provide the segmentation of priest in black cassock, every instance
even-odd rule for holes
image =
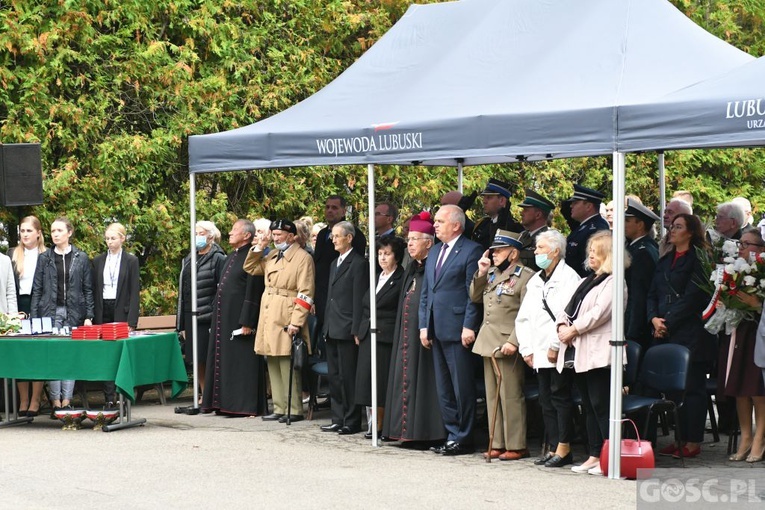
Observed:
[[[234,250],[228,255],[213,304],[213,317],[207,361],[207,376],[203,397],[202,412],[208,413],[214,411],[218,414],[234,417],[264,415],[267,410],[267,405],[264,358],[254,352],[254,335],[258,321],[261,297],[264,290],[264,277],[246,274],[243,267],[251,243],[255,235],[255,227],[251,221],[239,218],[229,233],[229,243]],[[241,334],[232,336],[232,332],[241,328]]]

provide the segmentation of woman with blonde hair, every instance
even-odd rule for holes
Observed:
[[[107,252],[97,256],[93,261],[94,271],[94,284],[93,288],[95,313],[94,324],[104,324],[114,322],[127,322],[131,330],[136,329],[139,315],[140,294],[139,263],[137,257],[124,251],[123,244],[126,239],[126,229],[121,223],[113,223],[107,227],[104,236]],[[115,401],[115,387],[113,382],[104,382],[105,407],[112,408]]]
[[[34,216],[26,216],[21,221],[19,228],[19,245],[12,250],[12,263],[15,276],[17,280],[17,295],[18,311],[29,315],[31,310],[32,288],[35,271],[39,255],[46,251],[45,243],[40,220]],[[31,381],[31,388],[32,393],[30,397],[30,381],[18,381],[18,390],[20,395],[19,410],[19,416],[29,416],[33,417],[38,415],[44,381]]]
[[[590,237],[587,244],[587,266],[593,272],[581,281],[556,323],[560,349],[556,364],[559,372],[567,368],[574,368],[574,382],[582,397],[582,404],[586,417],[589,457],[585,462],[572,468],[573,472],[601,475],[600,462],[600,452],[604,441],[609,436],[610,373],[612,364],[610,343],[611,335],[611,313],[613,301],[613,278],[612,235],[610,231],[599,231]],[[624,302],[626,305],[627,289],[624,285]],[[625,265],[630,265],[627,257]]]

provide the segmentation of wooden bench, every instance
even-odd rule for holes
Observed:
[[[163,315],[161,316],[141,316],[138,321],[137,330],[149,330],[159,332],[167,332],[174,331],[176,327],[176,315]]]

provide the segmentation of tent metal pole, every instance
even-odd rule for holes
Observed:
[[[458,162],[458,191],[463,194],[463,164],[460,160],[460,162]]]
[[[625,251],[625,158],[623,153],[613,152],[613,198],[614,204],[612,246],[613,254],[613,293],[611,318],[612,322],[610,406],[609,433],[609,451],[608,478],[613,479],[620,479],[622,397],[623,373],[622,369],[624,329]]]
[[[659,188],[660,198],[659,205],[660,215],[660,224],[661,228],[659,233],[659,237],[662,238],[664,234],[664,213],[666,202],[666,192],[665,169],[665,156],[663,150],[658,153]]]
[[[196,202],[195,204],[196,193],[195,174],[190,172],[190,255],[191,295],[192,332],[193,382],[194,386],[193,393],[193,409],[199,409],[198,369],[197,348],[198,335],[197,298],[197,253],[195,240],[196,210]]]
[[[368,164],[368,205],[369,259],[369,285],[370,307],[371,354],[372,404],[372,421],[371,425],[372,435],[372,447],[378,447],[378,432],[377,428],[378,418],[378,409],[377,388],[378,384],[376,360],[377,329],[376,296],[376,251],[374,214],[375,204],[374,175],[374,164]]]

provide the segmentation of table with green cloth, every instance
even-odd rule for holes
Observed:
[[[185,388],[188,380],[176,333],[139,335],[115,341],[89,340],[73,340],[67,337],[0,337],[0,377],[8,379],[37,380],[61,380],[114,381],[118,391],[130,401],[135,399],[135,387],[170,381],[172,385],[172,397],[178,396]]]

